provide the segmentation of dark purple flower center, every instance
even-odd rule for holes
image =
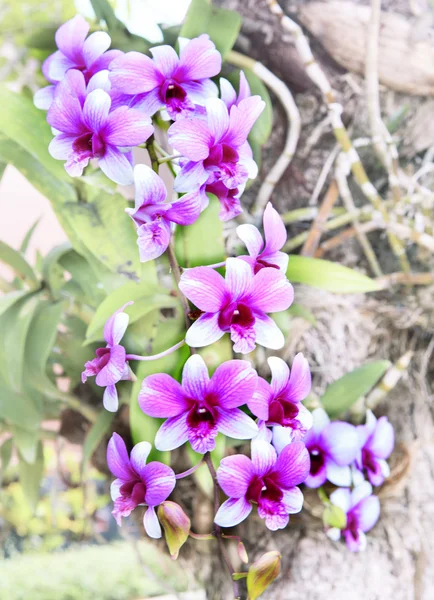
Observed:
[[[257,476],[252,480],[246,493],[246,499],[251,502],[258,504],[262,501],[266,500],[267,501],[280,502],[283,497],[283,493],[281,489],[273,479],[273,474],[269,474],[261,477]]]
[[[232,325],[236,325],[239,327],[249,329],[254,326],[255,320],[253,313],[249,306],[240,302],[232,302],[223,309],[220,313],[218,322],[220,328],[224,331],[229,331]]]
[[[239,160],[239,155],[237,151],[226,143],[215,144],[211,149],[208,157],[204,161],[204,167],[213,170],[218,170],[216,169],[224,170],[229,175],[235,174],[237,164]]]
[[[75,154],[82,160],[88,158],[100,158],[104,156],[105,152],[105,143],[98,133],[88,132],[81,135],[74,141],[72,146]]]
[[[351,510],[347,515],[347,523],[345,529],[351,536],[355,541],[358,541],[359,537],[359,524],[357,518]]]
[[[188,101],[186,92],[181,85],[173,80],[167,80],[160,89],[160,94],[162,102],[170,107],[171,111],[178,113],[182,112],[183,109],[186,108],[185,104],[190,104]]]
[[[322,452],[319,448],[309,448],[311,464],[310,469],[310,474],[314,476],[318,474],[323,468],[325,463],[324,456]]]
[[[363,466],[366,470],[371,472],[376,473],[379,471],[379,465],[376,459],[374,454],[369,450],[363,447],[362,452],[362,462]]]
[[[208,428],[213,428],[216,424],[217,416],[217,412],[215,408],[218,403],[218,399],[211,394],[209,394],[202,400],[196,400],[194,399],[190,400],[191,407],[188,413],[187,420],[188,426],[194,429],[200,429],[205,423]]]
[[[123,500],[128,500],[136,506],[144,502],[145,498],[146,488],[145,484],[140,480],[134,480],[126,482],[121,486],[119,490]]]
[[[254,272],[255,274],[259,272],[262,268],[271,268],[280,269],[277,265],[270,263],[263,259],[258,258],[255,263],[254,268]]]
[[[283,398],[277,397],[270,402],[269,413],[269,417],[268,422],[278,424],[284,426],[290,426],[293,428],[298,428],[299,422],[295,420],[299,412],[299,408],[295,403],[289,402]]]

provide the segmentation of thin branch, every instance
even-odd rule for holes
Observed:
[[[306,241],[303,246],[301,253],[304,256],[313,256],[319,244],[322,233],[324,230],[324,225],[326,222],[331,211],[339,196],[339,191],[336,183],[333,179],[325,195],[317,216],[313,222]]]
[[[186,329],[190,328],[191,322],[189,315],[191,310],[187,298],[183,294],[179,288],[180,281],[182,272],[180,267],[177,261],[175,253],[171,242],[168,247],[166,252],[168,257],[172,273],[176,282],[178,290],[178,295],[184,310],[184,317]]]

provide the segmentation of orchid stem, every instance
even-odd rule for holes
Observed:
[[[220,526],[215,523],[215,532],[221,555],[222,558],[230,575],[233,585],[234,600],[240,597],[238,582],[233,580],[232,577],[235,572],[225,546]],[[210,453],[208,452],[204,455],[203,459],[207,465],[214,485],[214,506],[215,514],[217,513],[220,504],[219,499],[219,489],[216,471],[214,467]]]
[[[185,338],[173,346],[166,350],[157,354],[149,356],[142,356],[134,354],[126,354],[126,360],[149,361],[157,360],[171,354],[180,348],[185,344]]]
[[[182,155],[180,154],[175,154],[173,155],[169,155],[158,159],[158,163],[161,164],[172,161],[172,160],[177,159],[182,157]]]
[[[151,162],[152,170],[156,173],[158,174],[159,170],[159,162],[155,147],[154,146],[155,140],[154,135],[151,135],[146,143],[146,149],[148,152]]]
[[[181,473],[175,475],[176,480],[177,479],[181,479],[186,477],[192,474],[204,463],[203,457],[198,463],[189,469]]]
[[[199,541],[215,540],[216,538],[216,536],[215,535],[211,533],[207,534],[199,534],[195,533],[190,530],[189,535],[191,537],[194,539],[201,540]]]
[[[186,328],[187,330],[190,326],[191,322],[189,316],[190,310],[191,310],[187,299],[182,293],[179,288],[179,284],[181,277],[182,272],[180,267],[177,261],[175,253],[171,242],[167,249],[167,254],[169,261],[172,273],[175,279],[178,289],[178,294],[184,310],[184,316]]]
[[[207,268],[211,268],[216,269],[227,266],[226,265],[226,261],[221,261],[223,262],[215,263],[210,265],[206,265]],[[186,271],[191,269],[195,267],[188,267],[184,268],[183,266],[182,270],[185,271]]]

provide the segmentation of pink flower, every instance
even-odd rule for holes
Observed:
[[[150,168],[143,164],[135,166],[134,171],[135,193],[135,209],[125,209],[137,226],[138,242],[141,262],[145,262],[156,258],[162,255],[169,245],[171,232],[171,222],[183,225],[189,225],[195,222],[200,214],[201,207],[199,194],[195,193],[185,195],[180,199],[171,203],[166,202],[167,191],[161,178]]]
[[[127,303],[112,315],[107,321],[104,327],[104,338],[107,343],[106,348],[98,348],[96,351],[96,358],[85,363],[85,369],[82,374],[82,382],[85,383],[88,377],[96,376],[96,385],[107,388],[104,390],[103,402],[105,409],[111,412],[115,412],[118,408],[118,395],[115,384],[122,380],[133,380],[134,376],[132,374],[127,361],[125,348],[119,344],[127,328],[129,320],[129,316],[123,312],[126,306],[133,304],[133,301]]]
[[[43,62],[42,70],[45,77],[52,84],[36,92],[34,99],[35,105],[39,108],[47,110],[53,101],[55,89],[58,82],[62,81],[67,71],[71,69],[79,70],[83,73],[86,83],[97,73],[108,68],[111,61],[123,53],[119,50],[107,51],[111,43],[111,38],[105,31],[94,32],[86,39],[89,29],[89,25],[81,15],[77,15],[58,28],[55,37],[58,50]]]
[[[247,402],[253,393],[257,383],[257,373],[246,360],[230,360],[219,366],[209,379],[208,370],[202,358],[198,355],[193,355],[186,362],[183,370],[182,385],[165,373],[152,375],[144,379],[138,401],[143,412],[152,417],[167,418],[157,433],[154,444],[158,450],[173,450],[188,441],[196,452],[205,453],[215,448],[215,438],[219,432],[236,439],[250,439],[256,435],[257,427],[253,420],[238,408]]]
[[[266,313],[286,310],[293,301],[293,288],[287,279],[279,270],[272,268],[264,268],[254,275],[249,265],[239,258],[228,258],[226,262],[226,279],[210,267],[196,267],[183,273],[180,283],[181,292],[204,313],[192,325],[187,332],[186,339],[187,344],[194,347],[202,347],[213,343],[222,337],[226,332],[230,333],[231,339],[234,343],[234,351],[245,354],[253,350],[257,343],[269,348],[278,349],[284,345],[284,336],[275,323]]]
[[[226,105],[229,111],[233,105],[238,106],[241,101],[251,96],[250,87],[243,71],[240,71],[239,80],[239,87],[238,96],[232,84],[228,80],[224,78],[220,78],[219,82],[220,86],[220,94],[221,98]]]
[[[309,365],[303,354],[299,353],[294,359],[291,371],[283,360],[277,357],[268,357],[268,362],[272,375],[271,385],[259,376],[258,381],[258,386],[248,405],[253,414],[266,423],[267,426],[273,426],[273,433],[274,443],[278,448],[282,448],[295,439],[301,440],[312,425],[312,414],[300,403],[310,394],[311,384],[311,377]],[[280,443],[275,443],[278,437]]]
[[[113,515],[120,527],[122,517],[127,517],[137,506],[145,504],[148,508],[145,513],[143,523],[147,534],[153,538],[160,538],[162,534],[160,524],[156,515],[155,508],[167,499],[175,487],[176,479],[173,470],[168,466],[156,461],[147,464],[147,460],[152,447],[148,442],[141,442],[134,446],[129,457],[124,441],[117,433],[113,433],[107,448],[107,461],[109,469],[116,478],[111,485],[111,496],[114,503]]]
[[[297,485],[303,482],[309,471],[309,455],[303,443],[297,442],[288,445],[278,457],[275,448],[265,441],[253,441],[251,447],[252,459],[242,455],[231,456],[223,459],[217,471],[217,478],[220,486],[229,497],[220,507],[215,517],[215,523],[223,527],[233,527],[245,519],[251,513],[253,503],[258,506],[258,515],[265,520],[266,526],[271,530],[283,529],[289,523],[289,515],[300,512],[303,504],[303,495]]]
[[[378,497],[372,495],[372,487],[370,483],[365,481],[351,491],[349,488],[341,488],[333,492],[330,496],[330,500],[332,504],[342,509],[346,516],[346,526],[341,530],[335,527],[329,529],[327,532],[328,537],[334,541],[338,541],[342,533],[350,551],[357,552],[365,550],[367,541],[365,533],[374,527],[378,520],[380,513],[380,505]]]
[[[286,273],[289,258],[287,254],[279,251],[287,241],[287,233],[283,222],[280,216],[270,203],[268,203],[263,215],[263,225],[265,236],[265,246],[261,235],[257,228],[250,224],[244,224],[237,227],[237,234],[246,246],[250,256],[239,256],[244,260],[250,264],[255,274],[264,267],[272,267],[278,269]]]
[[[186,158],[180,160],[181,169],[175,180],[175,189],[180,192],[190,192],[200,190],[205,207],[208,201],[206,195],[207,190],[217,196],[223,206],[219,217],[225,221],[242,212],[239,197],[244,186],[249,178],[254,178],[257,174],[257,166],[252,157],[252,152],[247,140],[250,130],[266,105],[258,95],[243,99],[238,105],[233,105],[229,112],[224,102],[216,98],[206,99],[206,119],[193,118],[179,119],[171,126],[168,133],[170,144]]]
[[[131,105],[142,109],[147,115],[152,115],[161,108],[165,107],[170,117],[174,120],[180,114],[188,114],[195,111],[195,105],[203,105],[206,98],[217,95],[217,88],[210,78],[218,74],[221,68],[221,56],[208,35],[204,34],[191,40],[179,37],[180,51],[179,58],[173,48],[167,45],[158,46],[151,49],[152,59],[138,52],[130,52],[120,57],[110,65],[110,77],[114,87],[133,97]]]
[[[382,417],[377,420],[372,411],[368,410],[366,424],[357,427],[361,447],[354,464],[355,469],[362,478],[365,471],[372,485],[377,486],[381,485],[386,477],[390,474],[390,470],[386,460],[392,452],[394,445],[394,432],[392,424],[388,421],[387,417]]]

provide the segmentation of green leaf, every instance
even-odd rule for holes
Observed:
[[[105,296],[95,272],[88,261],[74,250],[70,250],[59,257],[59,263],[72,277],[72,282],[80,287],[88,303],[92,306],[96,307],[101,303]],[[64,288],[64,291],[68,291],[67,286],[71,279]]]
[[[29,429],[24,429],[18,426],[12,425],[11,428],[15,443],[18,449],[20,454],[26,462],[33,465],[37,458],[37,452],[40,435],[39,434],[39,429],[27,430]]]
[[[33,235],[40,221],[41,217],[38,217],[38,218],[29,229],[24,237],[20,247],[20,252],[24,255],[26,252]]]
[[[0,240],[0,260],[11,267],[17,275],[19,275],[32,284],[37,286],[39,283],[37,277],[32,268],[21,253],[9,246],[4,242]]]
[[[47,376],[46,371],[47,362],[55,342],[59,323],[63,308],[60,302],[54,304],[48,301],[44,301],[38,305],[31,323],[26,341],[25,356],[26,371],[25,375],[28,382],[42,393],[48,388],[53,387],[53,384]]]
[[[347,518],[345,512],[340,507],[330,504],[325,507],[323,514],[323,522],[325,526],[334,527],[334,528],[343,529],[346,527],[347,522]]]
[[[288,279],[293,283],[299,283],[308,285],[322,289],[330,292],[346,294],[347,293],[362,293],[376,291],[380,289],[379,284],[374,280],[356,271],[342,265],[325,260],[314,258],[295,255],[290,255],[287,273]]]
[[[83,455],[81,469],[82,475],[86,472],[88,464],[91,459],[93,454],[111,427],[114,418],[114,414],[103,409],[99,414],[96,421],[92,426],[86,436],[83,446]]]
[[[108,318],[117,310],[130,300],[134,301],[134,304],[126,307],[125,311],[130,317],[130,323],[133,323],[140,318],[156,309],[167,308],[173,308],[179,306],[179,301],[168,293],[164,288],[150,285],[146,280],[141,283],[130,282],[115,290],[105,298],[98,308],[86,332],[86,342],[90,343],[96,340],[103,339],[103,328]]]
[[[329,385],[321,399],[322,406],[331,418],[336,418],[345,413],[358,399],[367,394],[370,390],[384,374],[391,364],[388,360],[381,360],[366,364],[346,374],[342,377]]]
[[[24,494],[32,510],[35,512],[39,499],[40,486],[44,468],[44,456],[42,443],[39,441],[37,448],[36,459],[34,463],[29,465],[19,453],[19,474],[20,482],[23,488]]]
[[[18,300],[28,295],[29,294],[28,290],[16,290],[0,296],[0,316],[10,307],[14,305]]]
[[[71,244],[68,241],[62,244],[51,249],[49,253],[43,258],[42,273],[44,282],[49,286],[50,290],[55,297],[57,297],[61,288],[65,282],[64,273],[64,269],[58,264],[63,255],[70,252],[72,248]]]
[[[178,226],[176,231],[175,242],[175,249],[177,258],[180,265],[187,268],[202,265],[206,265],[220,262],[225,260],[225,249],[223,237],[223,223],[219,220],[218,215],[220,208],[220,204],[214,196],[210,194],[210,203],[207,209],[201,213],[200,217],[193,225],[186,227]]]
[[[212,5],[209,0],[192,0],[180,33],[180,37],[192,38],[196,37],[204,33],[208,34],[224,58],[227,53],[232,49],[238,36],[242,22],[241,17],[237,12],[229,10],[218,8]]]
[[[295,303],[289,307],[288,312],[291,317],[303,318],[303,319],[311,324],[315,327],[317,323],[316,319],[312,312],[302,305]]]
[[[13,443],[13,438],[7,438],[3,443],[0,448],[0,459],[1,463],[0,480],[1,485],[2,477],[8,468],[11,459],[14,442]]]

